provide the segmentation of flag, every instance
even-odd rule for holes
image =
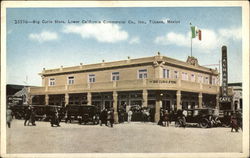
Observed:
[[[195,38],[196,36],[196,31],[194,30],[196,30],[195,27],[196,26],[191,26],[192,38]]]
[[[202,35],[201,30],[198,30],[198,39],[201,40],[202,39]]]
[[[198,37],[198,39],[201,40],[202,38],[201,30],[200,29],[196,29],[198,28],[194,26],[191,26],[191,38],[196,38],[197,35]]]

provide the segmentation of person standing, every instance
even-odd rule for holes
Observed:
[[[107,109],[105,108],[101,111],[100,116],[100,126],[102,126],[103,122],[107,127]]]
[[[31,106],[29,105],[30,106],[26,109],[25,114],[25,118],[24,125],[25,127],[28,120],[29,122],[31,115]],[[29,125],[29,124],[28,123],[28,125]]]
[[[113,127],[114,121],[114,114],[113,109],[111,109],[108,111],[107,118],[108,118],[107,121],[109,121],[111,127]]]
[[[232,133],[234,129],[236,132],[238,132],[238,128],[239,128],[237,120],[236,115],[234,112],[231,117],[231,131]]]
[[[53,127],[55,125],[59,127],[60,127],[59,122],[60,124],[59,118],[59,114],[57,109],[55,109],[55,111],[53,113],[51,120],[51,127]]]
[[[12,115],[12,111],[8,105],[6,113],[6,121],[9,129],[10,128],[11,128]]]
[[[34,107],[31,107],[31,111],[30,118],[28,124],[28,126],[30,122],[32,125],[32,126],[36,126],[35,121],[35,112]]]
[[[131,108],[128,112],[128,123],[132,122],[131,121],[133,112],[132,113]]]

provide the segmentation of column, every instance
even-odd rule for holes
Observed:
[[[115,123],[118,123],[118,114],[117,110],[118,100],[118,95],[116,91],[113,91],[113,103],[114,115],[114,119]]]
[[[181,102],[181,91],[179,90],[177,90],[176,95],[176,105],[177,103],[176,107],[177,105],[177,110],[182,109]]]
[[[148,94],[147,90],[143,90],[143,95],[142,93],[143,99],[143,107],[147,107],[148,105]]]
[[[216,107],[215,108],[219,110],[219,94],[217,94],[216,97]]]
[[[45,96],[45,105],[49,105],[49,95],[47,93]]]
[[[160,109],[162,106],[162,98],[160,94],[161,93],[157,93],[156,95],[156,99],[155,114],[155,122],[158,122],[160,119]]]
[[[68,105],[69,103],[69,94],[67,93],[65,93],[65,105]]]
[[[88,92],[87,95],[87,104],[90,105],[92,104],[92,97],[91,92]]]
[[[201,91],[198,96],[198,100],[199,108],[202,108],[202,96],[203,98]]]

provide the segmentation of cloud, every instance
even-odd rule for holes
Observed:
[[[215,49],[216,49],[224,44],[228,44],[229,40],[241,40],[241,28],[237,28],[221,29],[216,31],[208,29],[202,29],[201,27],[202,33],[202,40],[200,41],[199,42],[198,38],[193,38],[192,41],[193,48],[198,49],[203,52],[210,52]],[[191,43],[191,32],[184,34],[174,32],[170,32],[165,35],[156,37],[154,41],[154,43],[164,45],[174,45],[182,47],[190,47]]]
[[[80,36],[84,39],[87,38],[91,38],[95,39],[100,42],[107,43],[115,43],[120,41],[127,40],[129,36],[127,32],[123,30],[122,30],[120,26],[116,24],[84,24],[82,25],[67,25],[63,28],[63,32],[66,33],[72,33],[82,35]]]
[[[220,35],[224,38],[230,40],[228,39],[236,40],[240,40],[242,37],[242,32],[241,28],[232,28],[228,29],[221,29],[218,31]]]
[[[139,37],[134,37],[130,39],[129,44],[136,44],[140,43],[140,41]]]
[[[43,31],[40,33],[33,33],[29,34],[29,39],[37,41],[41,43],[48,41],[50,41],[57,40],[58,38],[58,37],[57,33],[48,31]]]

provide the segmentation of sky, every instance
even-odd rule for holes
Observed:
[[[41,77],[37,74],[42,72],[43,68],[50,69],[55,68],[80,65],[80,63],[87,64],[101,63],[103,59],[107,62],[127,59],[127,57],[134,58],[153,56],[159,52],[163,55],[183,61],[186,61],[187,57],[191,55],[191,34],[190,23],[202,31],[202,39],[200,42],[197,37],[192,39],[192,55],[197,58],[200,65],[213,65],[215,66],[207,66],[213,68],[217,67],[221,58],[221,47],[226,44],[228,52],[228,82],[242,82],[242,18],[241,7],[135,7],[127,7],[119,8],[116,7],[112,8],[7,8],[7,41],[6,60],[7,68],[6,70],[7,84],[26,84],[36,86],[41,86],[42,82]],[[122,23],[107,23],[107,21],[118,21]],[[56,23],[56,20],[61,21],[65,23]],[[69,23],[73,21],[79,21],[79,23]],[[175,21],[169,24],[168,20]],[[93,21],[99,22],[101,23],[93,23]],[[141,24],[137,21],[143,21]],[[92,21],[90,24],[88,20]]]

